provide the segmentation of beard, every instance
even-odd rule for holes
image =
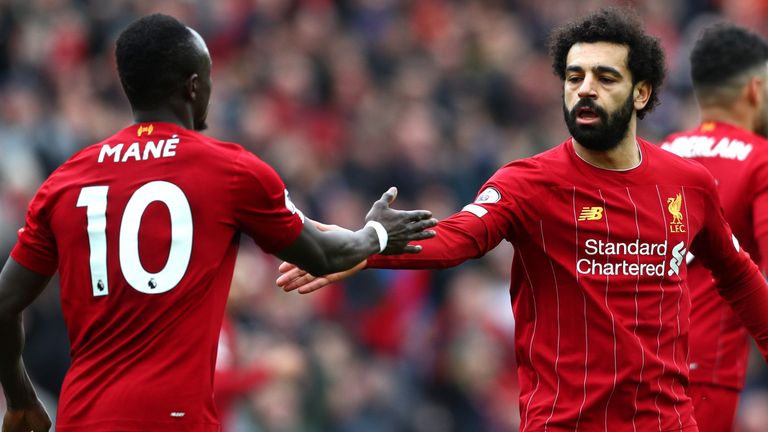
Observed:
[[[634,109],[634,105],[631,91],[624,103],[617,111],[609,114],[591,99],[580,99],[569,112],[563,101],[563,111],[567,127],[572,137],[580,144],[590,150],[599,151],[606,151],[615,148],[627,134],[628,128]],[[600,122],[595,125],[585,125],[577,123],[577,113],[580,108],[590,108],[599,116]]]

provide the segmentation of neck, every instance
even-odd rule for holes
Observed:
[[[170,106],[166,106],[157,108],[144,110],[134,109],[133,114],[134,118],[134,122],[138,123],[155,122],[161,122],[172,123],[188,129],[193,129],[194,126],[191,114],[181,115],[177,112],[179,111]]]
[[[609,150],[595,150],[589,149],[580,144],[574,138],[573,142],[574,148],[578,156],[588,163],[594,166],[605,169],[614,170],[627,170],[637,167],[641,161],[641,156],[636,138],[636,118],[633,117],[628,126],[628,130],[626,136],[621,140],[617,146]]]
[[[724,107],[718,106],[701,106],[701,117],[702,123],[707,122],[715,122],[726,123],[748,131],[753,131],[753,117],[737,106]]]

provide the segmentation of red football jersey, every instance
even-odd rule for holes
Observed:
[[[11,255],[20,264],[42,274],[60,273],[62,305],[71,344],[72,364],[63,384],[57,415],[57,431],[220,431],[213,399],[213,379],[217,342],[241,232],[250,236],[267,252],[277,252],[296,240],[303,226],[302,216],[290,202],[283,183],[273,169],[238,145],[216,141],[193,131],[168,123],[134,124],[104,141],[80,151],[53,173],[41,187],[29,207],[26,224]]]
[[[576,155],[571,139],[558,147],[531,158],[515,161],[502,168],[484,185],[475,202],[438,224],[436,238],[422,242],[421,254],[390,257],[377,256],[369,260],[369,267],[402,268],[447,267],[484,254],[506,238],[515,248],[511,272],[511,296],[516,325],[515,344],[520,385],[521,431],[649,431],[696,430],[690,399],[686,395],[690,296],[686,284],[685,254],[689,248],[720,277],[723,295],[729,297],[737,308],[751,312],[749,324],[764,350],[768,345],[768,287],[748,256],[735,247],[729,227],[722,217],[713,179],[701,165],[678,157],[644,141],[638,141],[642,157],[639,167],[623,171],[602,170],[589,164]]]
[[[768,269],[768,142],[763,138],[742,129],[724,123],[706,122],[694,130],[671,135],[664,140],[661,147],[680,156],[692,158],[704,165],[715,177],[720,198],[727,220],[741,245],[764,272]],[[692,299],[690,342],[690,378],[692,382],[714,385],[740,390],[744,384],[747,363],[748,345],[747,332],[728,304],[717,295],[711,274],[700,260],[694,259],[689,264],[689,283]]]

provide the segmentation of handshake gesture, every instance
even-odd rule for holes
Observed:
[[[424,210],[401,211],[390,208],[390,204],[394,201],[397,195],[396,187],[392,187],[375,202],[366,216],[366,227],[370,226],[374,227],[380,242],[380,253],[386,255],[395,255],[405,253],[417,253],[421,250],[420,246],[408,245],[412,241],[428,239],[435,236],[435,232],[426,230],[437,225],[437,220],[432,218],[431,212]],[[322,230],[329,225],[315,224]]]
[[[335,252],[329,254],[327,265],[318,265],[316,260],[308,260],[306,255],[293,257],[288,254],[278,254],[285,261],[280,267],[280,271],[285,274],[278,279],[277,283],[286,291],[298,289],[302,293],[308,293],[355,273],[365,267],[367,257],[376,253],[390,255],[419,253],[422,247],[409,242],[433,238],[437,233],[428,229],[436,226],[437,220],[433,218],[431,212],[423,210],[401,211],[393,209],[389,206],[396,199],[397,189],[392,187],[375,202],[366,216],[366,224],[364,228],[356,232],[334,225],[328,225],[308,220],[311,224],[305,225],[305,231],[319,232],[318,238],[321,249],[326,249],[321,243],[332,240],[336,243]]]

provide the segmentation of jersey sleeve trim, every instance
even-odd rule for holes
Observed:
[[[299,237],[304,225],[304,216],[290,201],[284,183],[275,170],[265,162],[243,148],[234,159],[234,172],[232,177],[231,204],[237,229],[245,233],[254,239],[261,249],[268,253],[277,253],[292,244]]]
[[[478,217],[482,217],[486,215],[488,212],[486,209],[476,204],[468,204],[462,208],[462,211],[465,211],[473,214]]]
[[[54,275],[58,268],[58,261],[43,259],[40,254],[36,253],[20,242],[17,242],[10,255],[15,261],[24,267],[36,273],[44,275],[49,277]]]

